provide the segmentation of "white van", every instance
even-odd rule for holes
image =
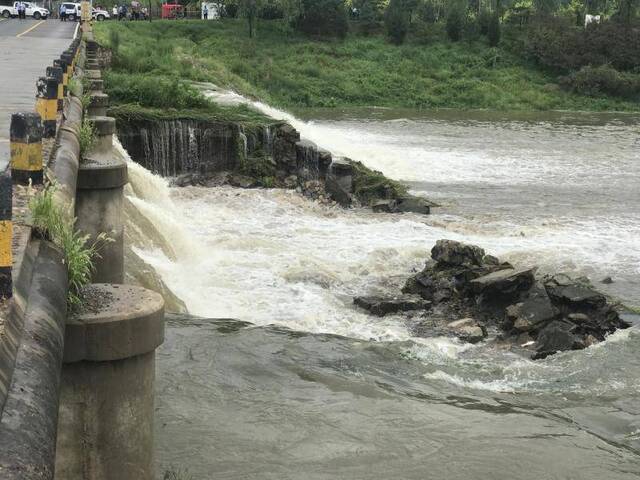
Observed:
[[[50,12],[46,9],[38,6],[34,3],[30,2],[21,2],[24,3],[26,8],[25,12],[25,16],[32,17],[37,20],[41,19],[45,19],[50,16]],[[16,17],[18,16],[17,6],[19,2],[15,1],[12,5],[0,5],[0,15],[5,18]]]

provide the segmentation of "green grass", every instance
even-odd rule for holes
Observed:
[[[42,191],[37,193],[31,200],[29,204],[33,229],[41,237],[51,241],[64,251],[68,274],[68,285],[67,302],[69,310],[74,310],[80,307],[83,302],[81,294],[83,287],[90,283],[92,273],[94,269],[94,259],[99,256],[99,251],[104,243],[112,241],[106,234],[99,235],[95,242],[90,242],[90,237],[75,230],[75,221],[57,206],[53,196],[56,187],[50,185]]]
[[[426,45],[411,41],[399,47],[390,44],[381,36],[363,37],[351,35],[344,41],[318,41],[299,35],[279,21],[263,21],[259,22],[257,38],[248,39],[245,23],[236,19],[214,22],[186,21],[165,21],[121,23],[107,22],[95,26],[98,41],[108,46],[114,37],[118,39],[118,51],[113,64],[114,75],[138,74],[164,81],[194,80],[214,83],[285,108],[363,106],[519,110],[638,110],[638,104],[609,97],[593,98],[564,91],[559,88],[554,75],[539,70],[504,48],[489,48],[483,39],[453,43],[437,36]]]

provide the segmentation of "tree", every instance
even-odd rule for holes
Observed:
[[[261,0],[239,0],[239,12],[242,16],[246,18],[248,22],[249,31],[249,35],[252,39],[255,34],[255,25],[258,14],[262,4]]]
[[[308,34],[323,36],[336,36],[340,38],[344,38],[348,31],[348,22],[346,6],[343,0],[300,0],[300,12],[296,23],[299,30]]]
[[[410,14],[405,7],[404,0],[390,0],[390,2],[385,13],[385,24],[387,35],[394,44],[399,45],[403,43],[408,32],[410,20]]]
[[[453,41],[458,41],[461,37],[465,16],[465,8],[461,1],[453,1],[451,7],[447,13],[446,26],[447,36]]]
[[[618,14],[620,18],[625,25],[630,25],[632,21],[635,16],[636,11],[638,7],[639,0],[618,0]]]
[[[487,32],[487,36],[490,46],[494,47],[498,45],[500,41],[501,36],[500,21],[497,12],[491,15],[489,20]]]
[[[375,30],[378,21],[380,17],[380,6],[378,1],[374,0],[354,0],[352,4],[358,11],[358,22],[360,25],[360,30],[363,34],[368,35]]]

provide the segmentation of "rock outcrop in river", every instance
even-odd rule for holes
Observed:
[[[618,329],[630,327],[603,295],[592,288],[587,281],[571,278],[563,274],[537,277],[533,268],[517,268],[486,253],[479,247],[449,240],[439,240],[432,249],[431,256],[424,269],[407,280],[400,296],[390,299],[366,297],[355,298],[355,304],[378,315],[410,311],[421,313],[420,320],[414,325],[415,335],[426,336],[446,334],[455,335],[466,341],[475,342],[482,340],[491,328],[500,332],[497,338],[528,350],[536,360],[561,351],[582,349],[599,342]]]

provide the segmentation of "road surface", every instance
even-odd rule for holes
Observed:
[[[35,83],[38,77],[45,75],[47,66],[52,66],[54,60],[68,47],[76,29],[77,22],[62,22],[58,20],[21,20],[0,18],[0,168],[3,169],[9,160],[9,131],[11,114],[17,111],[35,111]]]

